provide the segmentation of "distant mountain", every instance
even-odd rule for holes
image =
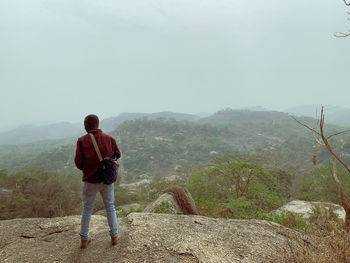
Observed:
[[[284,119],[292,120],[288,113],[279,112],[275,111],[260,111],[250,110],[246,109],[238,110],[227,108],[228,109],[221,110],[210,116],[199,120],[200,123],[217,124],[223,124],[240,125],[250,123],[265,123],[269,121],[275,122],[279,120]]]
[[[62,139],[80,136],[81,134],[85,133],[84,129],[81,123],[77,124],[73,124],[68,122],[58,122],[60,123],[36,125],[22,125],[12,130],[5,132],[0,132],[0,144],[25,144],[40,141]],[[107,132],[111,132],[117,128],[122,123],[127,120],[133,120],[142,118],[146,118],[151,120],[160,118],[169,119],[174,119],[178,121],[188,120],[189,121],[194,121],[200,119],[200,117],[196,115],[170,112],[160,112],[156,113],[123,113],[115,117],[103,119],[100,124],[101,129]]]
[[[259,123],[269,123],[272,125],[282,120],[291,119],[289,114],[300,116],[312,117],[307,119],[310,123],[314,124],[316,115],[321,109],[321,105],[305,105],[286,110],[286,112],[268,111],[261,107],[254,107],[247,109],[234,110],[229,108],[219,111],[213,114],[203,113],[198,115],[172,112],[144,113],[122,113],[117,116],[108,118],[101,120],[100,125],[102,130],[110,133],[114,131],[119,125],[128,120],[144,119],[153,120],[161,118],[168,120],[173,119],[177,121],[184,121],[197,122],[202,124],[221,125],[232,125],[244,126],[255,125]],[[25,144],[34,142],[78,137],[85,133],[81,123],[77,124],[73,124],[68,122],[59,122],[52,124],[30,125],[22,125],[15,129],[5,132],[0,132],[0,144]],[[325,106],[326,123],[344,126],[350,126],[350,109],[329,106]]]
[[[183,120],[191,121],[195,121],[201,118],[199,116],[191,114],[180,113],[168,112],[159,112],[157,113],[122,113],[116,117],[112,117],[102,120],[100,125],[102,130],[109,132],[115,130],[118,126],[120,124],[127,120],[134,120],[144,118],[148,118],[146,119],[152,120],[160,118],[169,119],[174,119],[178,121],[185,121]]]
[[[77,136],[82,133],[83,129],[79,125],[66,122],[61,122],[48,125],[23,125],[19,127],[9,131],[0,133],[0,144],[24,144],[33,142],[38,141],[50,140],[63,139],[69,137]]]
[[[327,119],[329,123],[336,124],[341,126],[350,127],[350,109],[342,109],[341,111],[335,112],[331,114],[330,114],[326,112],[325,118]]]
[[[350,126],[350,110],[349,108],[339,107],[330,105],[326,105],[324,106],[325,112],[325,122],[328,123],[346,127]],[[312,104],[308,105],[303,105],[296,107],[290,108],[284,111],[299,116],[306,116],[310,117],[317,118],[320,116],[320,112],[323,105]]]

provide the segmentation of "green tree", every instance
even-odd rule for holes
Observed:
[[[304,200],[313,201],[317,201],[330,202],[340,204],[339,194],[337,186],[332,177],[332,166],[323,166],[316,168],[310,172],[303,175],[300,189],[298,191],[298,198]],[[337,167],[337,174],[339,178],[342,183],[345,195],[350,196],[350,178],[347,171],[341,167]]]
[[[277,191],[277,186],[276,179],[266,170],[256,164],[243,162],[231,161],[232,162],[215,163],[209,169],[193,173],[187,186],[193,196],[200,211],[205,214],[216,217],[243,218],[254,218],[263,216],[263,214],[277,208],[282,204],[282,200]]]

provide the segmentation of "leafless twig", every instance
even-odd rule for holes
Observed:
[[[337,32],[333,34],[335,37],[343,38],[346,37],[350,36],[350,33],[347,33]],[[347,2],[347,0],[343,0],[346,6],[350,6],[350,2]],[[346,13],[350,14],[350,12],[348,12]],[[349,18],[348,20],[350,20]]]
[[[350,128],[349,130],[344,130],[344,131],[333,134],[327,137],[327,139],[330,139],[331,137],[339,135],[345,133],[350,132]]]
[[[299,121],[295,117],[291,117],[301,125],[312,131],[314,135],[315,139],[319,144],[325,146],[332,156],[333,160],[333,171],[332,175],[334,180],[337,185],[341,203],[346,213],[345,224],[347,230],[350,230],[350,203],[346,198],[344,194],[342,186],[337,176],[336,171],[336,159],[350,174],[350,170],[349,166],[344,163],[333,150],[331,146],[327,140],[337,135],[343,134],[350,131],[350,130],[346,130],[332,134],[326,137],[324,133],[324,119],[325,121],[324,106],[321,109],[321,114],[320,118],[317,122],[319,125],[319,131],[314,128],[312,128],[305,124]],[[318,135],[321,139],[317,138],[315,135]]]
[[[317,131],[314,129],[316,128],[312,128],[296,119],[294,116],[291,116],[293,119],[301,125],[305,127],[315,133],[319,135],[322,135]]]
[[[337,32],[333,34],[334,36],[339,38],[343,37],[347,37],[350,36],[350,33],[347,33]]]
[[[328,141],[324,134],[324,110],[323,106],[321,110],[320,127],[320,135],[325,146],[335,159],[339,161],[339,163],[341,163],[346,170],[350,173],[350,168],[335,154]],[[329,136],[327,137],[329,138],[336,135],[337,134],[333,134]],[[347,131],[342,132],[343,133]]]

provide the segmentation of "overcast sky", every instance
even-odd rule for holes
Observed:
[[[327,104],[348,107],[350,97],[350,38],[334,38],[333,33],[350,29],[346,7],[342,0],[267,0],[123,0],[0,0],[0,108],[1,130],[23,123],[65,121],[78,122],[90,113],[97,113],[102,118],[115,116],[122,112],[149,112],[170,111],[190,113],[213,112],[227,107],[238,108],[260,105],[270,109],[281,110],[302,104]]]

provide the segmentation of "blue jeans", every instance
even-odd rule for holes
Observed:
[[[95,197],[98,192],[101,194],[105,208],[108,222],[110,230],[110,236],[114,237],[118,235],[118,228],[116,212],[114,204],[114,184],[107,185],[102,183],[103,184],[96,184],[85,182],[83,182],[83,207],[81,221],[81,225],[79,235],[80,233],[81,240],[88,240],[89,236],[89,227],[91,216],[93,210]]]

